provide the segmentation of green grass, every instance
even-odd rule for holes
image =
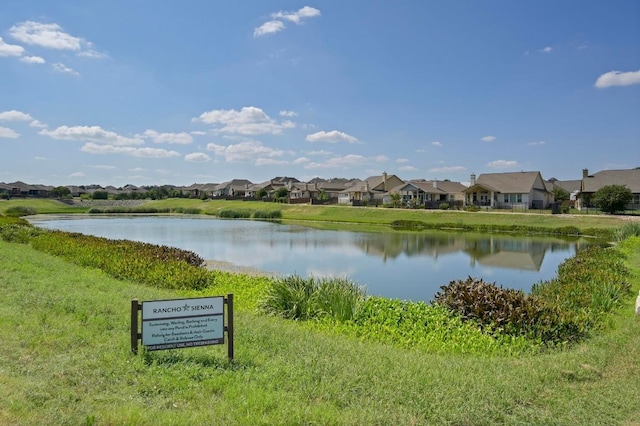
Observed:
[[[189,211],[218,216],[222,211],[248,211],[253,214],[259,211],[259,216],[277,215],[284,221],[294,222],[301,221],[306,225],[324,229],[352,229],[356,226],[358,231],[387,231],[391,223],[396,220],[420,221],[430,224],[459,224],[468,226],[483,225],[484,227],[514,225],[521,227],[544,228],[557,228],[574,226],[581,230],[602,229],[611,229],[622,226],[627,223],[623,217],[599,214],[581,215],[558,215],[544,214],[534,211],[527,213],[515,213],[508,211],[482,211],[476,212],[379,208],[372,208],[328,205],[293,205],[278,203],[225,200],[213,200],[183,199],[176,198],[162,200],[148,201],[139,207],[140,210],[151,209],[170,212]],[[39,214],[49,214],[86,213],[89,208],[72,207],[54,200],[40,199],[15,199],[0,201],[0,214],[12,206],[22,206],[32,208]]]
[[[111,278],[98,270],[79,267],[21,244],[0,242],[0,424],[129,424],[144,425],[209,424],[250,425],[259,424],[476,424],[637,424],[640,420],[637,379],[640,375],[640,318],[633,313],[634,298],[640,288],[640,238],[633,238],[620,244],[634,275],[631,283],[634,294],[610,320],[606,329],[587,341],[565,350],[533,356],[510,357],[432,353],[426,350],[411,350],[343,335],[312,322],[301,323],[251,313],[255,306],[241,306],[244,290],[240,279],[237,293],[228,287],[188,293],[157,289]],[[129,308],[132,297],[142,300],[231,293],[237,301],[235,363],[229,363],[223,346],[132,354],[129,350]]]
[[[337,224],[352,224],[389,225],[392,221],[400,219],[423,221],[429,223],[450,223],[496,225],[508,224],[536,227],[553,227],[575,226],[581,229],[598,228],[609,229],[624,225],[626,221],[619,216],[603,215],[582,215],[578,217],[573,216],[529,213],[512,213],[508,211],[487,211],[473,212],[430,210],[421,210],[355,207],[331,205],[292,205],[277,203],[253,202],[225,200],[211,200],[207,201],[180,199],[168,199],[146,202],[144,206],[163,208],[191,207],[200,209],[204,213],[214,215],[225,209],[236,210],[248,209],[266,211],[282,210],[282,220],[295,221],[322,222]]]
[[[36,214],[61,214],[84,213],[88,211],[88,208],[70,206],[57,200],[49,199],[33,199],[29,198],[27,199],[22,199],[0,200],[0,213],[4,213],[12,207],[25,207],[34,209]]]

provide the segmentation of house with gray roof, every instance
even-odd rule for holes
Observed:
[[[404,184],[405,182],[396,175],[389,175],[385,172],[379,176],[371,176],[364,180],[356,182],[351,186],[340,192],[338,199],[338,204],[364,205],[369,204],[381,204],[387,202],[388,194],[392,189]]]
[[[519,172],[493,173],[480,175],[477,180],[475,175],[471,174],[470,186],[464,190],[465,198],[465,205],[472,205],[502,209],[518,208],[531,209],[543,209],[548,208],[550,203],[554,200],[553,194],[547,186],[539,171],[523,171]]]
[[[422,206],[426,208],[439,208],[440,204],[444,202],[448,203],[452,206],[458,204],[462,207],[464,199],[464,190],[468,187],[458,182],[453,182],[446,180],[442,181],[436,180],[412,180],[392,189],[391,192],[400,193],[404,204]]]
[[[583,176],[581,182],[580,192],[576,201],[576,207],[579,209],[591,206],[591,198],[595,192],[605,186],[616,185],[620,185],[627,186],[631,191],[633,195],[633,199],[627,207],[629,209],[640,209],[640,169],[635,169],[613,170],[606,170],[598,172],[592,175],[589,174],[588,169],[583,169]]]

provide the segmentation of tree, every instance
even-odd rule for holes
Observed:
[[[633,198],[633,194],[629,188],[625,185],[608,185],[603,187],[594,193],[591,199],[592,203],[603,211],[607,213],[613,214],[618,211],[623,211],[627,205]]]
[[[256,194],[256,197],[260,199],[264,198],[268,196],[268,191],[264,188],[262,188],[258,190]]]
[[[57,186],[51,190],[51,195],[58,198],[63,198],[71,196],[71,192],[70,189],[64,186]]]
[[[569,192],[562,188],[557,186],[555,186],[552,191],[553,194],[556,202],[566,201],[570,199],[570,195]]]
[[[398,192],[394,192],[389,194],[389,195],[391,202],[391,206],[397,208],[397,207],[401,207],[402,203],[402,195]]]
[[[283,186],[283,187],[278,188],[275,194],[277,198],[286,198],[289,192],[287,188]]]
[[[91,196],[92,199],[96,200],[101,199],[99,200],[104,200],[108,199],[108,193],[107,191],[97,190],[93,192]]]

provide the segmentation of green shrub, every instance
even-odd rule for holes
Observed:
[[[91,194],[91,198],[95,200],[107,200],[109,196],[109,195],[107,191],[97,190]]]
[[[130,214],[134,213],[141,214],[163,214],[170,213],[173,211],[168,208],[164,208],[142,207],[143,206],[135,207],[121,207],[115,206],[113,207],[93,207],[88,210],[88,213],[97,214]]]
[[[624,255],[617,250],[595,246],[581,251],[560,265],[556,277],[549,281],[535,284],[529,296],[520,291],[505,289],[470,277],[463,281],[453,281],[435,295],[434,303],[445,307],[456,313],[464,321],[472,321],[488,332],[526,337],[547,344],[558,344],[578,341],[584,338],[594,329],[602,325],[604,316],[619,306],[623,298],[630,294],[629,273],[624,264]]]
[[[21,206],[12,206],[6,209],[4,214],[7,216],[14,217],[19,217],[24,216],[33,215],[37,214],[35,209],[31,207]]]
[[[9,224],[0,226],[0,239],[1,239],[7,242],[13,242],[25,244],[29,243],[31,240],[31,238],[39,234],[40,230],[29,225],[19,224]]]
[[[70,233],[59,231],[43,231],[31,239],[31,244],[34,248],[57,256],[61,256],[73,262],[82,266],[97,268],[116,278],[127,279],[159,287],[175,289],[201,289],[213,284],[214,276],[212,272],[200,267],[205,261],[195,253],[170,247],[123,240],[112,240],[75,233]]]
[[[254,211],[253,217],[257,219],[281,219],[282,217],[282,213],[280,210],[276,210],[268,211],[270,210],[262,211],[264,210],[259,210],[255,212]]]
[[[612,232],[612,236],[613,240],[619,242],[624,240],[629,237],[640,236],[640,222],[633,222],[625,225],[623,227],[617,228]]]
[[[493,283],[487,283],[480,279],[474,279],[469,277],[465,280],[452,281],[449,285],[441,287],[441,291],[436,293],[433,303],[448,308],[460,316],[463,321],[471,321],[490,334],[496,333],[509,335],[515,337],[521,336],[548,344],[555,344],[578,340],[583,337],[583,330],[573,316],[567,316],[550,304],[545,303],[541,298],[526,294],[520,290],[506,289],[497,286]]]
[[[444,210],[448,210],[450,207],[449,203],[444,202],[439,204],[439,209]]]
[[[364,299],[365,293],[363,289],[348,279],[342,278],[318,278],[311,277],[306,279],[297,275],[293,275],[275,279],[271,282],[260,305],[262,311],[269,314],[281,316],[285,318],[305,320],[329,317],[342,322],[350,320],[354,317],[358,304]]]
[[[221,218],[251,218],[252,214],[251,210],[245,209],[240,210],[224,209],[226,210],[221,210],[217,215]]]

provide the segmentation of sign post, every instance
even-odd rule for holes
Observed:
[[[224,334],[227,333],[228,358],[233,361],[233,294],[228,294],[226,298],[222,296],[204,297],[200,298],[147,301],[140,303],[135,298],[131,302],[131,351],[136,355],[138,351],[138,339],[148,351],[172,349],[179,349],[202,346],[225,344]],[[139,313],[141,310],[141,331],[138,323]],[[225,326],[225,312],[224,305],[227,305],[226,314],[227,320]]]

